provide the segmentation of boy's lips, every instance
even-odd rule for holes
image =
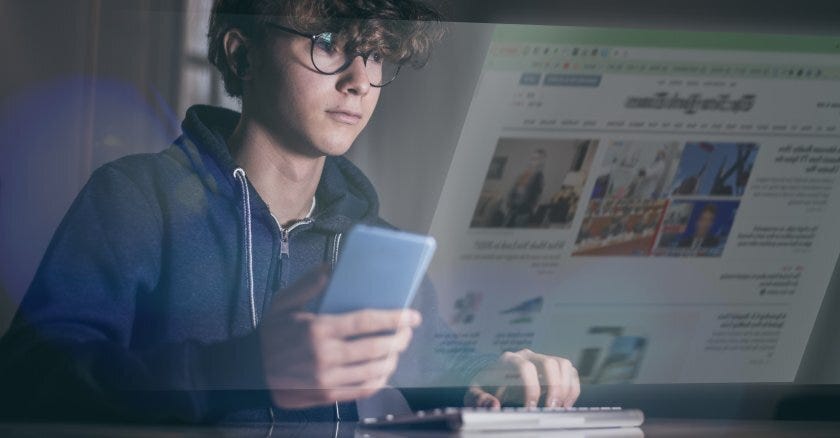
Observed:
[[[330,118],[341,123],[350,125],[354,125],[360,122],[362,118],[361,113],[355,112],[350,110],[340,109],[332,109],[326,111]]]

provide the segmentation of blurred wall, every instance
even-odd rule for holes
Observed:
[[[159,150],[176,135],[177,128],[168,112],[176,97],[181,25],[176,2],[144,0],[103,1],[91,0],[31,0],[0,2],[0,44],[5,62],[0,74],[0,202],[0,333],[4,332],[17,305],[29,283],[52,234],[72,201],[93,170],[101,164],[127,154]]]

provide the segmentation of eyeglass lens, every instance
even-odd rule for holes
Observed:
[[[312,37],[312,61],[316,69],[325,74],[333,74],[345,69],[352,63],[356,56],[364,56],[366,73],[372,86],[381,86],[393,81],[399,69],[399,65],[385,59],[379,52],[375,51],[365,54],[347,53],[336,46],[333,34],[329,33],[323,33]]]

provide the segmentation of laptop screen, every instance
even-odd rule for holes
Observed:
[[[498,352],[527,348],[572,359],[584,383],[686,383],[793,382],[840,253],[840,230],[835,225],[840,209],[840,46],[835,38],[724,33],[635,30],[522,25],[496,25],[430,229],[440,244],[431,272],[441,303],[441,310],[455,334],[434,345],[435,353]]]

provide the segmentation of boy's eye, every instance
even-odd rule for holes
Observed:
[[[368,61],[370,62],[371,61],[380,64],[384,62],[384,57],[381,53],[377,51],[372,51],[368,57]]]
[[[316,48],[323,51],[327,53],[332,53],[336,51],[335,45],[333,41],[333,35],[329,32],[316,35],[314,40]]]

